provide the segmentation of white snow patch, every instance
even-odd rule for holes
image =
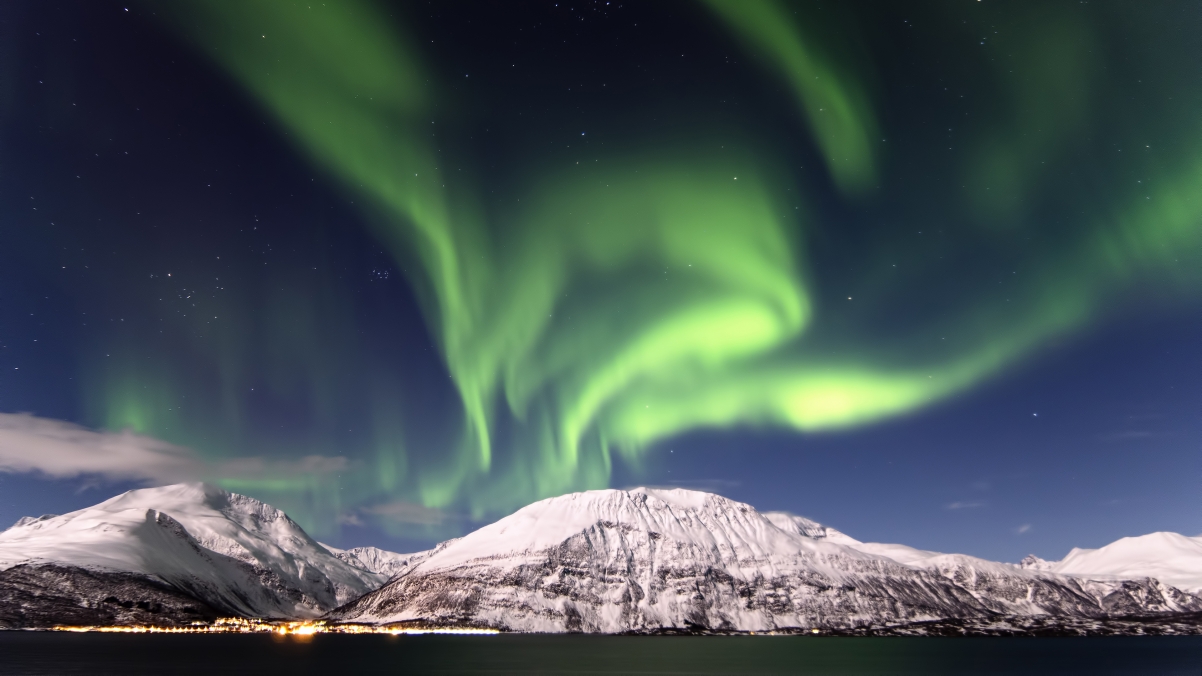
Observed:
[[[1057,573],[1076,576],[1107,577],[1126,579],[1149,577],[1186,591],[1202,593],[1202,536],[1190,537],[1170,532],[1157,532],[1141,536],[1124,538],[1098,549],[1073,549],[1063,560],[1049,563],[1050,569]]]

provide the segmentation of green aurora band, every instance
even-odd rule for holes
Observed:
[[[1119,190],[1093,212],[1077,210],[1081,225],[1009,287],[1010,303],[957,302],[891,342],[868,332],[872,318],[821,301],[804,234],[824,227],[810,212],[792,207],[799,189],[778,159],[744,150],[683,151],[667,146],[611,155],[591,168],[527,177],[528,197],[508,213],[485,220],[470,185],[449,174],[429,131],[438,92],[410,40],[371,5],[348,1],[300,12],[281,3],[192,2],[180,9],[172,21],[238,82],[282,127],[312,163],[369,203],[364,216],[400,261],[418,261],[408,270],[463,406],[463,437],[443,452],[413,455],[401,443],[380,443],[367,470],[343,475],[352,503],[393,495],[433,508],[465,506],[478,515],[506,510],[540,497],[608,484],[615,452],[635,466],[650,445],[692,429],[777,425],[804,431],[849,428],[912,412],[980,383],[1047,342],[1101,318],[1125,289],[1151,282],[1192,297],[1198,283],[1202,179],[1202,130],[1189,129],[1194,145],[1146,166],[1151,186]],[[1012,108],[977,145],[962,173],[977,237],[1000,246],[1040,199],[1039,181],[1072,159],[1073,135],[1090,113],[1090,26],[1066,15],[1051,29],[1017,38],[1026,78],[998,71]],[[777,2],[706,1],[700,4],[788,87],[832,180],[850,205],[869,204],[890,170],[866,81],[807,40],[798,18]],[[187,427],[182,419],[143,421],[153,377],[134,373],[104,386],[108,426],[156,430]],[[303,473],[290,480],[224,479],[229,487],[264,491],[319,490],[317,479]],[[394,396],[381,389],[377,425],[388,428]],[[940,352],[911,346],[936,334],[948,338]],[[222,358],[230,391],[238,381],[238,359]],[[231,394],[218,414],[236,420],[238,398]],[[298,316],[306,313],[283,297],[271,305]],[[389,429],[380,438],[400,439],[405,430]],[[497,417],[511,417],[502,439]]]

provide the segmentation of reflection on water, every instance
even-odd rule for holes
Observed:
[[[1202,673],[1202,637],[1056,638],[950,638],[676,637],[538,636],[505,635],[485,637],[434,636],[320,635],[298,638],[260,635],[124,635],[0,632],[0,674],[339,674],[353,670],[376,674],[487,674],[491,676],[526,674],[852,674],[862,675],[977,674],[1165,674],[1197,676]]]

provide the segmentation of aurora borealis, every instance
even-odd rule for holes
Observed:
[[[738,449],[785,435],[800,449],[891,430],[951,405],[1116,326],[1195,318],[1202,295],[1202,89],[1197,70],[1201,16],[1188,3],[950,2],[916,4],[706,0],[665,3],[423,4],[368,2],[95,5],[69,16],[28,5],[13,8],[3,74],[4,187],[0,408],[159,439],[199,454],[208,480],[281,504],[320,534],[369,522],[402,537],[454,535],[441,514],[486,520],[543,497],[626,481],[667,481],[664,456],[718,443],[729,462],[757,462]],[[893,448],[870,463],[906,462]],[[694,475],[722,479],[718,464]]]

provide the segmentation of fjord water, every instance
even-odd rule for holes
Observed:
[[[504,635],[491,637],[318,635],[301,640],[258,635],[124,635],[0,632],[0,674],[333,674],[358,672],[388,674],[487,674],[493,676],[525,674],[673,674],[678,675],[791,674],[920,675],[935,674],[1091,674],[1199,675],[1202,671],[1202,637],[989,638],[684,637]]]

